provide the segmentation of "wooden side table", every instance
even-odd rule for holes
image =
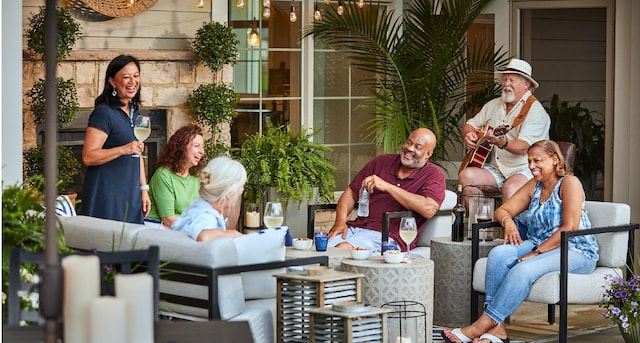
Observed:
[[[368,311],[360,313],[352,313],[336,311],[330,308],[313,308],[308,310],[310,317],[310,342],[337,342],[352,343],[354,342],[387,343],[387,314],[393,310],[374,307],[371,307]]]
[[[291,272],[275,275],[277,282],[277,342],[308,342],[310,330],[308,309],[327,306],[338,302],[351,301],[361,301],[362,287],[362,274],[334,271],[327,274],[314,276]]]

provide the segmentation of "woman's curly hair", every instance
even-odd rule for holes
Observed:
[[[177,173],[182,172],[186,157],[186,148],[190,141],[197,135],[203,136],[202,130],[198,125],[190,124],[180,128],[172,135],[167,143],[163,148],[156,164],[156,168],[163,167],[167,168]],[[199,161],[198,165],[189,168],[189,174],[194,175],[198,175],[205,165],[204,158]]]

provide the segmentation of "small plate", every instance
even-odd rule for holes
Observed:
[[[346,302],[342,302],[333,304],[332,309],[339,312],[352,313],[357,313],[368,312],[371,308],[371,304],[365,304],[360,302],[352,301],[348,301]]]

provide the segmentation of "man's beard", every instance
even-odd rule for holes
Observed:
[[[502,91],[501,96],[502,101],[503,101],[506,103],[511,103],[516,100],[515,97],[515,93],[514,95],[513,89],[507,88],[509,89],[509,93],[504,90]]]
[[[426,163],[426,159],[418,159],[413,156],[411,156],[411,160],[408,162],[403,159],[405,151],[401,152],[401,164],[405,167],[409,168],[410,169],[418,169],[423,167]]]

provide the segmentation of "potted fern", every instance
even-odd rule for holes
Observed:
[[[330,152],[332,149],[310,140],[320,130],[304,131],[297,134],[293,132],[288,124],[287,126],[268,126],[263,134],[257,133],[247,138],[241,146],[239,160],[247,171],[247,182],[245,186],[245,199],[260,201],[267,193],[268,188],[273,187],[275,191],[279,193],[279,199],[286,207],[290,199],[300,202],[306,199],[313,199],[317,188],[318,195],[322,200],[329,201],[333,200],[333,193],[335,186],[334,173],[336,168],[331,161],[324,157],[324,153]]]

